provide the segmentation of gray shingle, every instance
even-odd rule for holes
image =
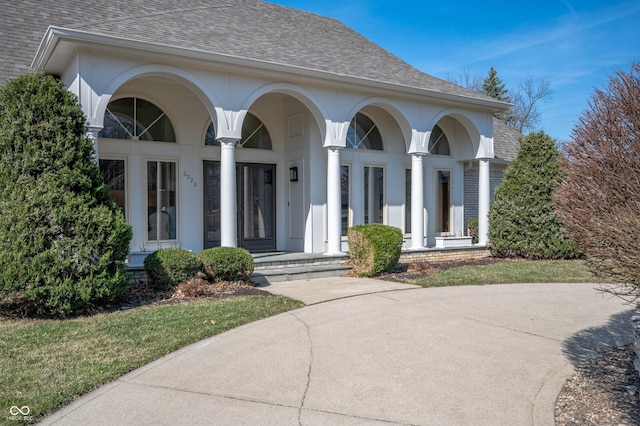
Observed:
[[[494,153],[495,157],[506,160],[511,161],[515,159],[518,153],[520,147],[520,143],[519,139],[523,136],[518,131],[508,126],[501,120],[494,117],[493,120],[494,142]]]
[[[474,99],[489,99],[485,96],[424,73],[334,19],[268,3],[258,0],[169,0],[111,0],[105,3],[94,0],[17,0],[17,2],[0,2],[0,84],[7,79],[29,71],[29,67],[44,33],[49,25],[75,29],[132,40],[236,56],[322,71],[340,75],[367,79],[462,96]]]

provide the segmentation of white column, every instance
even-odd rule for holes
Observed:
[[[490,204],[490,164],[488,159],[479,159],[479,166],[478,215],[478,222],[479,244],[484,245],[488,244],[489,217],[488,219]]]
[[[221,145],[221,154],[220,177],[221,181],[220,190],[221,201],[220,208],[221,246],[226,247],[237,247],[237,214],[236,171],[235,148],[237,140],[233,139],[221,138],[219,141]]]
[[[412,234],[411,249],[421,249],[425,247],[424,238],[424,182],[423,159],[423,155],[419,154],[412,154],[411,187],[411,232]]]
[[[325,254],[333,255],[334,254],[341,254],[341,185],[340,162],[340,148],[336,147],[328,147],[327,178],[327,251]]]
[[[87,129],[86,136],[90,139],[92,140],[94,149],[94,156],[93,158],[95,163],[98,164],[99,160],[98,153],[98,137],[99,133],[102,128],[101,126],[88,126]]]

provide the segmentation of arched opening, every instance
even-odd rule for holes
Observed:
[[[276,165],[238,161],[236,165],[236,179],[238,238],[238,245],[252,251],[270,251],[276,249],[276,186],[275,177]],[[207,248],[219,246],[221,242],[220,199],[220,161],[204,161],[204,247]],[[245,149],[272,150],[272,142],[270,134],[264,123],[252,113],[248,112],[243,123],[241,138],[237,145]],[[210,123],[205,134],[204,146],[220,146],[213,123]]]

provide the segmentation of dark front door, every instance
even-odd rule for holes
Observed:
[[[275,165],[262,164],[238,163],[236,168],[238,228],[238,246],[253,252],[266,251],[274,251],[276,246],[275,233]],[[204,161],[204,244],[206,248],[219,246],[221,237],[220,224],[220,162]]]

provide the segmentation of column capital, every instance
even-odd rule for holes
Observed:
[[[229,137],[220,137],[222,138],[217,138],[217,140],[220,144],[222,146],[231,146],[236,147],[238,143],[241,139]]]

